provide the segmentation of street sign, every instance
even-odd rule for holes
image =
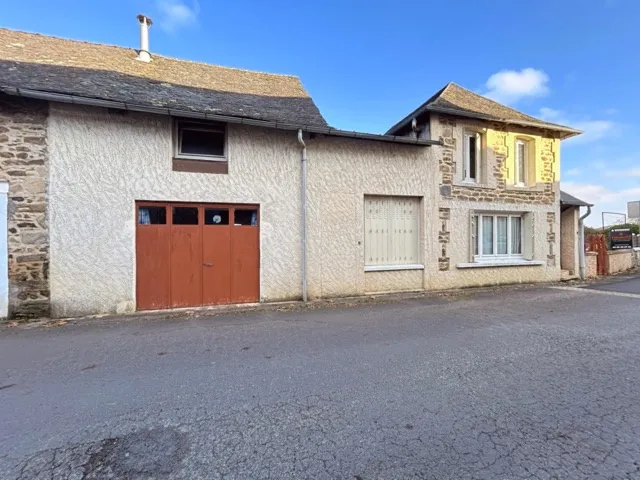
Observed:
[[[633,248],[632,230],[628,228],[611,229],[609,234],[610,250],[625,249],[629,249]]]

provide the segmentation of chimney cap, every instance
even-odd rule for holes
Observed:
[[[140,14],[136,17],[140,24],[145,24],[145,22],[147,26],[151,26],[152,24],[152,20],[148,16],[141,14]]]

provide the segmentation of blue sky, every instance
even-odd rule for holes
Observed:
[[[228,66],[299,75],[332,127],[382,133],[450,80],[538,117],[584,129],[585,135],[562,143],[562,188],[596,205],[590,224],[600,224],[600,210],[626,212],[626,201],[640,200],[640,121],[634,113],[639,110],[640,56],[636,53],[640,40],[640,2],[633,0],[542,0],[537,2],[516,0],[395,2],[375,0],[272,1],[246,0],[96,0],[80,2],[72,0],[27,0],[3,3],[1,26],[77,39],[135,47],[139,44],[135,14],[145,13],[155,20],[151,32],[151,52]]]

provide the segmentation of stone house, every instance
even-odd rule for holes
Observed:
[[[561,274],[559,188],[560,140],[580,132],[529,117],[451,84],[382,136],[330,128],[297,77],[240,70],[150,55],[144,41],[139,50],[88,43],[0,29],[0,317],[66,316],[248,302],[266,302],[560,279]],[[151,22],[140,16],[143,40]]]

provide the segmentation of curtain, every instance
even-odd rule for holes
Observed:
[[[493,216],[482,216],[482,255],[490,255],[494,253],[493,248]]]
[[[148,208],[140,207],[138,211],[138,223],[141,225],[147,225],[151,224],[150,212]]]
[[[522,254],[522,218],[518,217],[511,217],[511,254]]]
[[[507,227],[508,219],[507,217],[497,217],[497,254],[502,255],[508,254],[508,244],[507,237],[508,231]]]

